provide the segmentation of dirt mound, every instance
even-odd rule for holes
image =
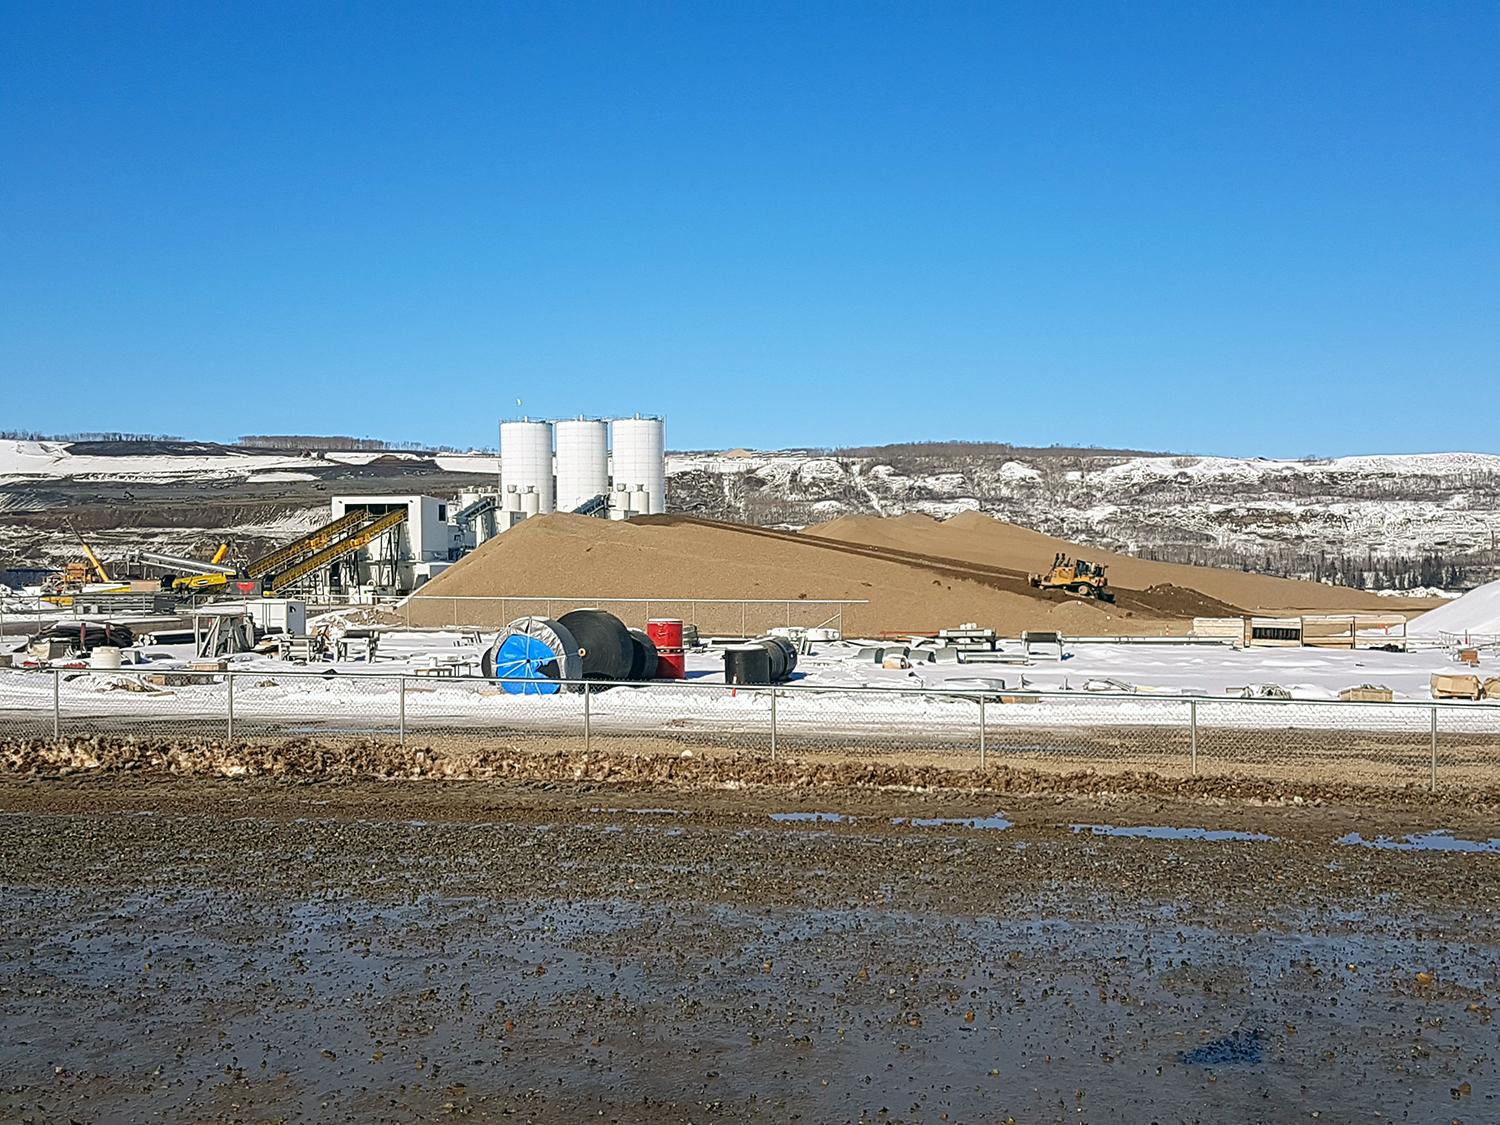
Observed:
[[[934,629],[974,621],[1012,635],[1022,630],[1055,628],[1076,634],[1159,633],[1182,630],[1178,615],[1127,602],[1116,606],[1043,596],[1027,586],[1024,572],[772,530],[668,515],[618,522],[558,514],[528,520],[487,543],[426,585],[408,606],[413,624],[443,624],[453,607],[440,599],[485,597],[581,599],[652,598],[664,604],[672,599],[865,599],[869,604],[850,608],[843,617],[846,633]],[[494,604],[495,621],[464,618],[476,624],[503,625],[499,617],[514,608]]]
[[[1016,795],[1128,796],[1273,804],[1302,803],[1382,804],[1396,796],[1404,805],[1462,807],[1493,811],[1500,803],[1500,789],[1487,785],[1435,796],[1420,785],[1388,786],[1350,782],[1287,781],[1229,774],[1188,778],[1135,769],[1040,770],[997,763],[979,769],[876,761],[772,761],[763,755],[743,753],[683,757],[673,754],[584,751],[530,751],[477,745],[461,748],[358,739],[321,742],[312,738],[269,742],[198,739],[155,740],[91,737],[59,740],[17,739],[0,741],[0,777],[48,779],[88,777],[265,779],[275,782],[332,782],[356,779],[599,783],[622,786],[654,785],[721,793],[730,787],[894,789],[905,794],[945,790]]]
[[[1214,604],[1258,612],[1303,610],[1313,612],[1365,610],[1372,612],[1420,612],[1429,603],[1387,598],[1348,588],[1209,567],[1201,567],[1139,559],[1060,539],[974,512],[965,512],[944,521],[916,513],[894,518],[847,516],[805,530],[805,536],[949,558],[1022,573],[1042,570],[1058,551],[1109,565],[1110,584],[1142,593],[1142,612],[1214,616],[1223,611]],[[1202,609],[1191,609],[1194,597],[1201,600]]]

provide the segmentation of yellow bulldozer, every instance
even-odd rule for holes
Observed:
[[[1054,558],[1051,568],[1046,573],[1029,575],[1029,584],[1035,589],[1060,591],[1080,597],[1091,598],[1113,603],[1115,599],[1114,591],[1109,587],[1105,565],[1070,559],[1066,554],[1058,553]]]

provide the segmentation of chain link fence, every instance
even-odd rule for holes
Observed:
[[[672,618],[693,622],[703,635],[757,636],[779,627],[844,629],[846,611],[868,604],[863,600],[793,599],[666,599],[426,595],[419,592],[387,610],[407,628],[497,628],[524,616],[555,618],[572,610],[586,608],[607,610],[630,627],[643,628],[652,618]]]
[[[740,752],[799,759],[836,758],[970,768],[1003,764],[1053,770],[1147,770],[1170,776],[1241,776],[1311,783],[1342,782],[1452,789],[1500,786],[1500,703],[1360,703],[1071,692],[990,692],[881,687],[736,686],[700,681],[615,684],[580,680],[553,694],[518,694],[523,683],[435,675],[366,673],[43,670],[0,673],[0,740],[47,740],[102,736],[177,742],[204,740],[269,744],[294,740],[374,742],[462,752],[591,750],[680,755]]]

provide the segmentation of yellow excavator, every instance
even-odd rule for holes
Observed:
[[[1029,575],[1029,583],[1033,588],[1058,591],[1112,603],[1115,599],[1114,591],[1109,588],[1105,565],[1079,560],[1073,560],[1063,553],[1057,553],[1050,569],[1042,574]]]

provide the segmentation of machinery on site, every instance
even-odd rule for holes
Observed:
[[[261,581],[267,592],[280,592],[349,556],[408,521],[408,510],[404,505],[384,511],[372,508],[352,508],[333,520],[285,546],[253,561],[245,569],[245,578]]]
[[[79,542],[85,561],[71,561],[44,581],[41,592],[42,600],[58,606],[71,606],[77,594],[129,592],[130,584],[115,581],[109,574],[102,562],[86,541],[79,535]]]
[[[160,568],[166,572],[161,582],[162,588],[177,593],[213,593],[223,591],[238,574],[237,568],[226,563],[230,550],[229,542],[222,542],[209,561],[205,562],[190,558],[146,551],[138,552],[139,561]]]
[[[198,573],[176,577],[173,581],[172,589],[193,592],[201,592],[223,589],[238,572],[232,567],[224,565],[229,552],[229,544],[227,541],[220,544],[204,570]]]
[[[1059,591],[1077,596],[1111,602],[1115,600],[1114,591],[1109,588],[1105,565],[1081,560],[1074,560],[1062,552],[1055,555],[1051,568],[1042,574],[1029,575],[1029,583],[1032,587],[1047,591]]]

